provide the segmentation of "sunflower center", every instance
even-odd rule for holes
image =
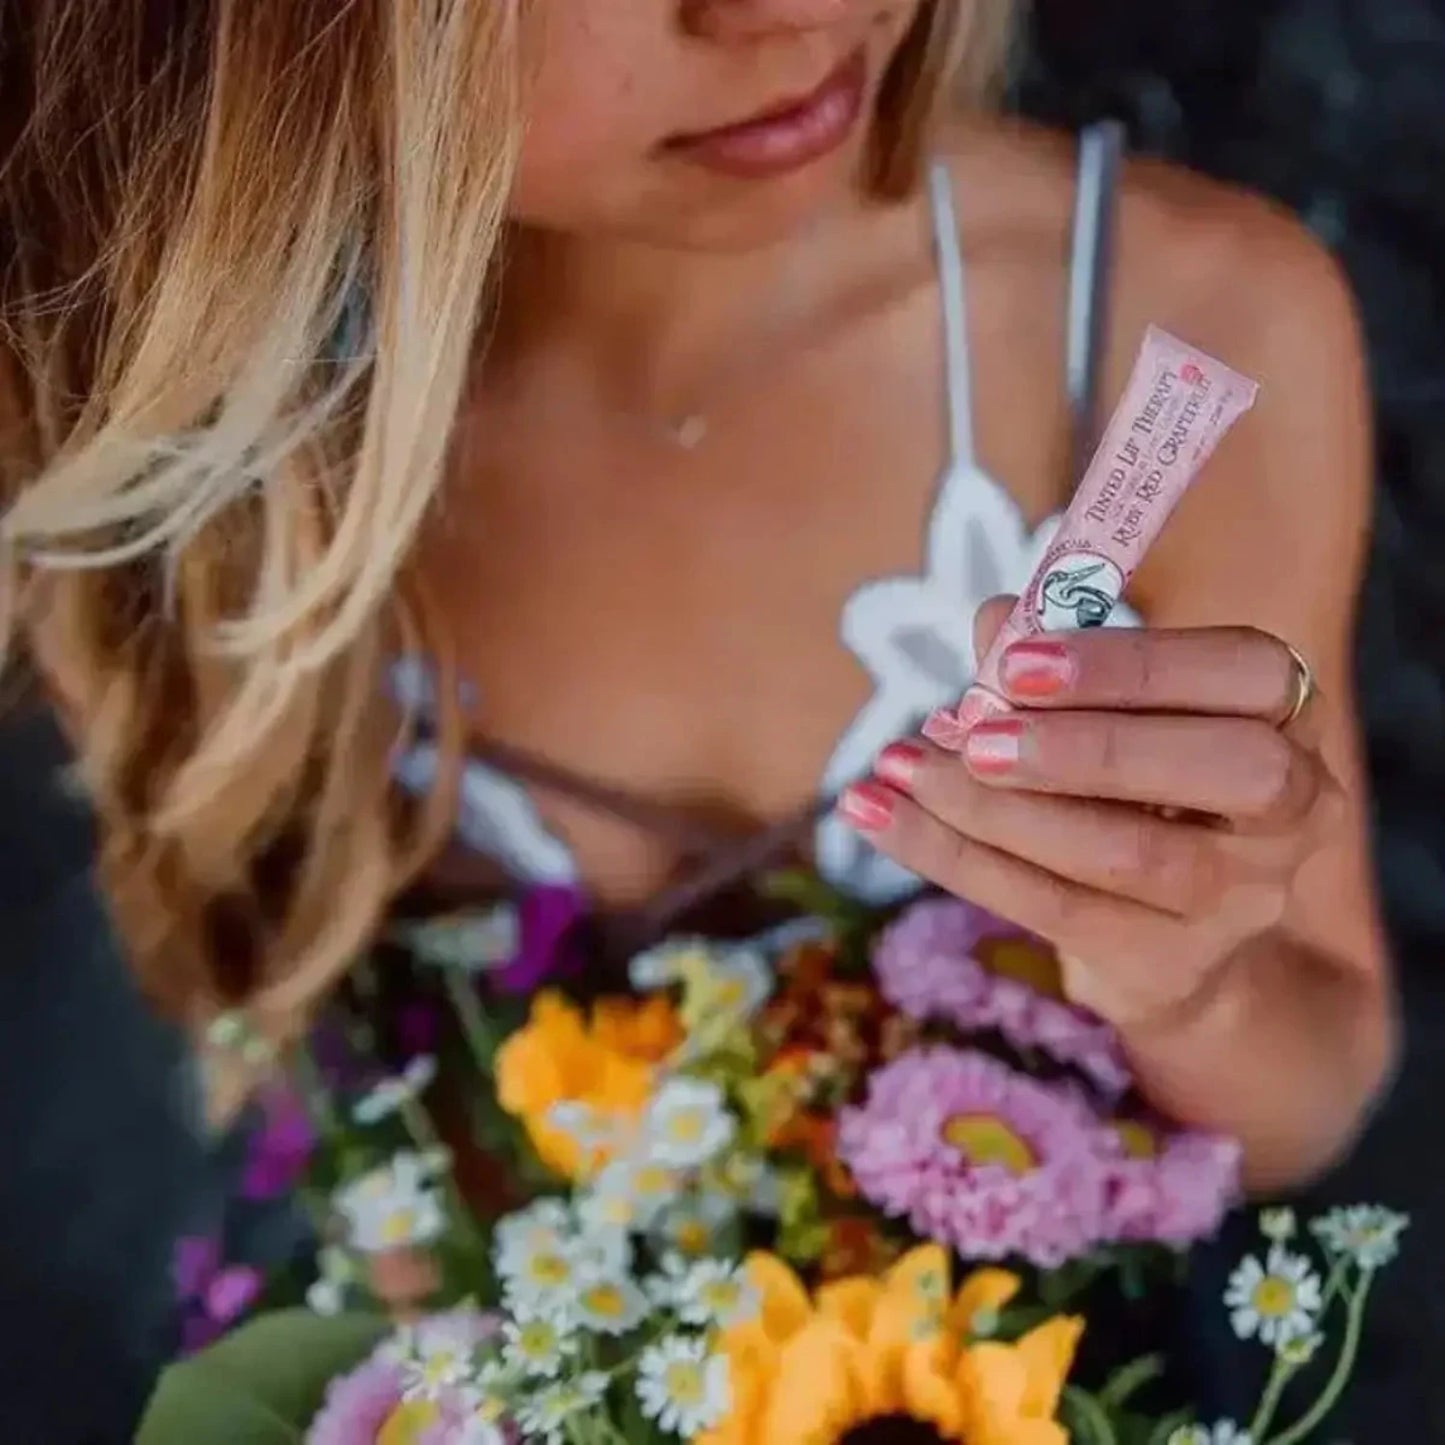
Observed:
[[[835,1445],[944,1445],[945,1439],[931,1424],[903,1415],[888,1415],[874,1418],[851,1428],[838,1439]]]
[[[1254,1289],[1252,1299],[1256,1312],[1263,1317],[1278,1318],[1290,1314],[1294,1306],[1295,1292],[1290,1282],[1276,1276],[1265,1276]]]
[[[974,1165],[998,1165],[1015,1175],[1022,1175],[1037,1167],[1039,1161],[1027,1141],[1002,1120],[987,1114],[960,1113],[947,1118],[941,1129],[942,1140],[965,1156]]]

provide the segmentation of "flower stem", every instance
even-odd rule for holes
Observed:
[[[1293,1445],[1308,1438],[1329,1416],[1338,1402],[1353,1372],[1362,1336],[1364,1313],[1373,1278],[1373,1271],[1364,1271],[1349,1302],[1346,1331],[1337,1364],[1322,1394],[1310,1411],[1291,1427],[1275,1437],[1271,1445]]]
[[[1248,1434],[1251,1440],[1261,1442],[1265,1441],[1265,1434],[1279,1409],[1284,1391],[1297,1369],[1285,1361],[1281,1355],[1277,1354],[1258,1407],[1249,1427]]]
[[[488,1077],[492,1072],[499,1042],[476,993],[471,977],[458,969],[444,969],[443,976],[447,995],[456,1013],[466,1042],[474,1063],[481,1074]]]
[[[345,1138],[345,1127],[338,1114],[321,1073],[308,1047],[303,1043],[295,1049],[292,1058],[292,1074],[314,1124],[317,1129],[328,1142],[335,1143]]]

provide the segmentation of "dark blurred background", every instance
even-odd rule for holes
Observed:
[[[1404,990],[1408,1055],[1398,1086],[1354,1159],[1320,1190],[1321,1200],[1378,1200],[1414,1213],[1405,1263],[1386,1276],[1350,1409],[1326,1439],[1364,1445],[1445,1441],[1445,1200],[1445,1170],[1437,1160],[1445,1097],[1445,627],[1445,0],[1047,0],[1035,0],[1015,103],[1028,114],[1072,127],[1107,114],[1126,120],[1135,146],[1273,195],[1294,209],[1342,256],[1361,299],[1379,411],[1379,491],[1372,566],[1361,619],[1359,670],[1376,798],[1378,863]],[[176,1233],[213,1226],[221,1209],[223,1162],[204,1158],[179,1107],[177,1041],[147,1017],[122,969],[87,879],[89,836],[84,817],[55,784],[58,747],[44,723],[20,721],[0,737],[0,1144],[0,1440],[18,1445],[102,1445],[129,1439],[128,1421],[174,1339],[165,1261]],[[1223,1398],[1252,1389],[1249,1358],[1228,1348],[1216,1287],[1223,1278],[1200,1283],[1199,1329],[1218,1338],[1213,1385]]]

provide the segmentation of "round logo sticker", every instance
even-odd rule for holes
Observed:
[[[1123,590],[1124,578],[1119,568],[1107,558],[1095,553],[1079,551],[1062,554],[1054,560],[1040,582],[1035,600],[1035,612],[1044,631],[1082,629],[1100,627],[1107,621]]]

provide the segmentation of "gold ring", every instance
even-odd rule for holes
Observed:
[[[1275,726],[1280,730],[1286,730],[1297,722],[1315,696],[1316,686],[1313,670],[1303,655],[1291,643],[1280,641],[1289,655],[1293,666],[1293,689],[1290,706],[1286,714]]]

